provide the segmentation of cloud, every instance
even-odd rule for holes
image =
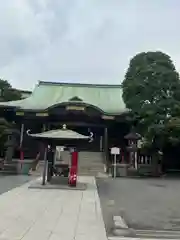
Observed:
[[[177,24],[180,20],[178,11],[180,4],[178,0],[165,0],[161,1],[153,0],[138,0],[134,1],[128,0],[76,0],[72,1],[62,0],[6,0],[1,3],[0,26],[0,50],[1,54],[0,63],[0,76],[5,79],[9,80],[14,86],[22,88],[32,88],[38,80],[79,82],[102,83],[120,83],[128,66],[130,58],[138,52],[152,50],[161,50],[171,55],[176,64],[178,71],[180,68],[180,57],[177,51],[180,38],[180,32],[177,28]]]

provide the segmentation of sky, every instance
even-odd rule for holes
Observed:
[[[130,60],[136,54],[143,51],[153,51],[160,50],[170,55],[175,64],[177,70],[180,71],[180,29],[178,25],[180,22],[180,0],[7,0],[5,1],[0,1],[0,78],[8,80],[14,87],[27,90],[32,89],[39,80],[58,82],[71,82],[109,84],[118,84],[122,82]]]

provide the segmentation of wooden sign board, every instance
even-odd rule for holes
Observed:
[[[39,117],[44,117],[48,116],[48,113],[36,113],[36,116]]]
[[[112,147],[114,148],[111,148],[111,155],[120,155],[120,148],[116,147]]]
[[[24,112],[16,112],[16,115],[19,116],[24,116]]]
[[[102,115],[102,117],[101,115],[102,119],[107,120],[114,120],[115,117],[114,116]]]
[[[85,107],[79,106],[68,106],[67,105],[66,110],[71,111],[85,111]]]

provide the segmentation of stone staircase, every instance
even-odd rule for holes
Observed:
[[[103,156],[103,152],[81,151],[78,154],[78,175],[85,176],[91,176],[104,177],[104,171]],[[68,152],[70,151],[65,151],[61,152],[61,160],[59,160],[65,162],[63,163],[71,164],[71,154]],[[58,161],[57,162],[58,164]]]
[[[17,164],[16,162],[12,162],[10,163],[4,163],[2,167],[1,165],[0,171],[0,175],[14,175],[18,174],[17,169]]]
[[[81,151],[83,152],[79,152],[78,170],[78,175],[93,176],[99,176],[104,173],[103,155],[103,153],[101,152],[93,152]]]

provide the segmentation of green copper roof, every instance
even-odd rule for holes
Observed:
[[[10,106],[19,108],[23,110],[32,110],[36,111],[45,110],[51,107],[59,104],[66,103],[74,101],[78,102],[79,101],[86,104],[93,106],[101,110],[105,114],[120,114],[126,112],[127,110],[122,98],[122,90],[120,85],[103,85],[81,84],[61,83],[43,82],[39,82],[35,89],[31,95],[31,96],[25,99],[16,101],[6,102],[1,102],[0,105],[3,106]]]

